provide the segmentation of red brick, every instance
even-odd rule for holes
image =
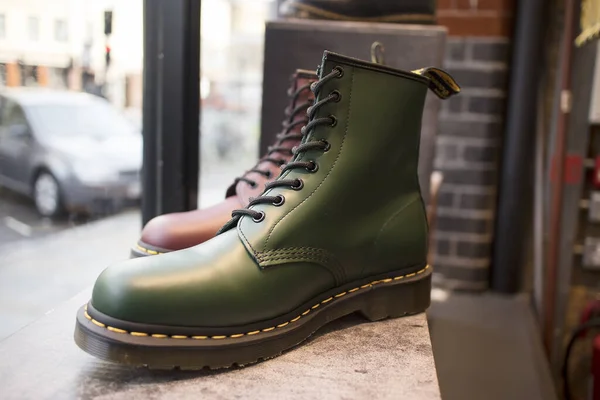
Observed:
[[[506,12],[513,13],[515,8],[515,0],[478,0],[478,10],[494,10]]]
[[[457,0],[437,0],[437,4],[436,6],[438,10],[451,10],[456,8],[456,4],[455,4]]]
[[[464,12],[462,13],[439,13],[437,18],[438,24],[448,27],[450,36],[474,36],[510,37],[512,34],[512,28],[513,18],[510,16],[487,15],[483,16],[476,13]]]
[[[477,7],[472,7],[472,1],[470,0],[456,0],[456,8],[460,10],[475,10],[476,8]]]

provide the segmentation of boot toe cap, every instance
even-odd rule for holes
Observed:
[[[140,241],[140,246],[148,245],[162,252],[180,250],[200,244],[214,237],[216,233],[230,218],[233,210],[240,207],[239,200],[234,196],[218,204],[208,208],[186,212],[166,214],[156,217],[149,221],[143,229]]]

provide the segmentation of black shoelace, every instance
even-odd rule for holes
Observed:
[[[319,169],[316,161],[296,161],[299,155],[310,150],[319,150],[326,152],[330,149],[330,145],[326,140],[322,139],[307,140],[308,136],[316,126],[323,125],[334,126],[338,123],[336,117],[332,115],[325,117],[315,118],[317,111],[324,105],[330,102],[338,102],[342,99],[339,91],[335,90],[329,94],[329,95],[314,103],[307,111],[308,118],[309,122],[300,130],[303,137],[303,143],[291,150],[295,159],[282,167],[281,177],[285,171],[303,168],[310,172],[315,172]],[[254,222],[258,223],[264,220],[266,214],[262,211],[256,211],[249,208],[259,204],[269,204],[275,206],[280,206],[284,204],[286,198],[282,195],[270,196],[261,196],[251,200],[245,209],[237,209],[232,212],[232,219],[223,226],[217,235],[235,226],[242,216],[250,216]],[[301,190],[305,184],[301,179],[278,179],[265,185],[265,192],[272,188],[281,187],[285,187],[295,190]],[[343,77],[343,69],[340,67],[335,67],[331,72],[310,86],[312,92],[317,95],[324,84],[332,79]]]
[[[247,173],[255,172],[269,179],[271,178],[271,171],[259,169],[258,164],[265,162],[269,162],[277,166],[281,166],[285,164],[285,159],[279,157],[275,157],[275,153],[286,154],[293,156],[292,148],[284,143],[292,140],[299,140],[303,138],[301,133],[290,132],[297,126],[306,124],[309,118],[305,118],[294,121],[295,117],[299,114],[306,111],[308,107],[312,104],[312,101],[307,101],[292,108],[286,107],[285,112],[286,118],[283,122],[283,131],[276,136],[277,141],[274,145],[269,147],[266,156],[260,159],[256,166],[249,170],[241,177],[235,178],[234,185],[241,181],[245,182],[255,189],[257,182],[247,177]],[[288,95],[291,99],[290,103],[294,106],[301,93],[310,88],[310,83],[302,86],[295,91],[288,90]]]

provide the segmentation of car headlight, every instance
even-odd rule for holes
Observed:
[[[81,181],[85,183],[100,183],[105,182],[114,181],[118,179],[118,175],[117,171],[113,170],[102,165],[97,165],[89,163],[81,162],[77,162],[74,166],[73,170],[76,177]]]

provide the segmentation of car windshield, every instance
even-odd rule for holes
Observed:
[[[28,105],[27,110],[38,132],[45,136],[60,136],[64,137],[75,136],[88,136],[104,138],[117,136],[130,135],[135,132],[135,127],[111,105],[100,101],[85,101],[80,103],[48,104]]]

